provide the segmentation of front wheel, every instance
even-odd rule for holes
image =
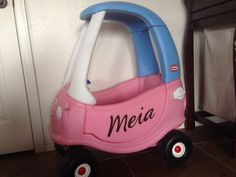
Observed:
[[[67,152],[63,158],[62,165],[61,163],[60,171],[61,177],[95,177],[97,164],[96,158],[86,149],[82,148],[75,148],[77,149],[72,149]]]
[[[172,131],[166,135],[161,141],[160,143],[160,147],[161,153],[167,162],[171,164],[181,164],[185,162],[191,156],[192,150],[192,143],[190,139],[184,134],[182,132],[176,131]]]

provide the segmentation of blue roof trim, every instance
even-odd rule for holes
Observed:
[[[180,66],[178,54],[173,40],[167,28],[168,27],[153,27],[149,29],[152,35],[155,45],[157,49],[160,60],[160,63],[162,71],[162,80],[166,83],[170,82],[179,78],[180,76]],[[177,70],[171,71],[172,66],[177,66],[178,68]]]
[[[159,70],[153,50],[152,46],[150,43],[150,36],[145,32],[150,31],[157,49],[160,61],[161,68],[162,74],[162,79],[164,83],[168,83],[177,79],[180,77],[180,67],[178,55],[174,42],[164,22],[155,13],[148,9],[144,7],[135,4],[124,2],[104,2],[106,3],[101,3],[91,6],[86,9],[80,14],[80,19],[88,21],[92,15],[101,11],[106,11],[105,19],[110,20],[114,20],[122,22],[127,25],[128,28],[132,35],[134,43],[136,56],[137,60],[137,72],[138,76],[147,76],[159,72]]]
[[[148,27],[155,26],[165,25],[165,24],[155,13],[150,10],[146,8],[132,3],[124,2],[103,2],[105,3],[101,3],[93,5],[84,10],[80,15],[80,18],[83,20],[89,20],[93,14],[94,14],[101,11],[112,12],[120,12],[124,14],[127,14],[132,15],[137,17],[146,23]]]

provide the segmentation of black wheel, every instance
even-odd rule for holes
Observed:
[[[54,146],[56,150],[59,154],[63,155],[69,150],[69,146],[66,146],[54,143]]]
[[[172,131],[166,135],[161,141],[160,143],[160,147],[161,153],[166,161],[171,164],[181,164],[185,162],[191,156],[192,150],[192,143],[190,139],[184,134],[182,132],[176,131]]]
[[[67,151],[63,158],[63,160],[60,169],[60,171],[61,177],[95,177],[96,172],[97,164],[96,158],[94,157],[92,153],[91,153],[86,149],[79,147],[81,148],[74,148]]]

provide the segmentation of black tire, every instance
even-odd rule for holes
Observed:
[[[59,154],[63,155],[69,150],[69,146],[66,146],[54,143],[54,146],[56,150]]]
[[[184,134],[181,132],[174,130],[169,133],[161,140],[160,145],[160,150],[162,155],[167,162],[171,164],[181,164],[185,162],[191,156],[192,150],[192,143],[190,139]]]
[[[93,154],[89,152],[90,151],[81,147],[77,147],[79,148],[73,148],[69,150],[66,153],[63,158],[60,168],[60,173],[61,177],[95,177],[96,173],[97,165],[97,161]]]

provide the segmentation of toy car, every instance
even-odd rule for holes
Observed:
[[[78,40],[66,77],[65,83],[59,92],[55,101],[52,106],[51,129],[50,134],[57,150],[65,155],[61,171],[61,177],[93,177],[96,172],[96,158],[84,147],[91,147],[100,150],[113,153],[131,153],[139,151],[158,145],[163,155],[168,162],[176,164],[182,163],[190,157],[192,146],[190,139],[182,133],[176,130],[185,120],[184,114],[185,108],[185,93],[180,78],[180,67],[178,55],[172,38],[164,22],[153,12],[141,6],[130,3],[120,2],[107,2],[90,6],[81,13],[80,18],[87,21],[87,27],[81,32],[82,37]],[[93,51],[100,28],[102,24],[103,20],[114,21],[118,21],[125,24],[131,33],[135,48],[137,68],[137,77],[126,81],[107,89],[91,93],[87,86],[87,76]],[[160,63],[159,67],[154,53],[153,47],[157,47]],[[152,46],[151,35],[155,44]]]

